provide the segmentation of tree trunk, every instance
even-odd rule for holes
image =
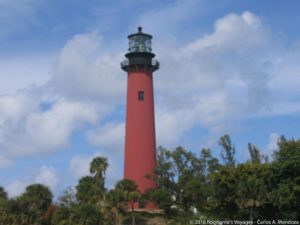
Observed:
[[[135,221],[134,208],[134,204],[132,201],[131,205],[131,209],[132,221],[132,225],[135,225]]]
[[[116,211],[115,214],[115,225],[118,225],[119,224],[118,217],[118,211]]]

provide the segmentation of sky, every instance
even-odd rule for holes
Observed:
[[[220,157],[219,137],[229,133],[235,146],[237,162],[243,162],[249,159],[247,144],[251,142],[272,159],[272,152],[277,149],[276,142],[280,135],[296,139],[300,138],[300,28],[300,2],[296,0],[163,0],[88,0],[0,0],[0,185],[6,189],[12,198],[21,194],[30,183],[42,183],[50,187],[57,198],[65,188],[76,185],[81,176],[88,175],[89,164],[93,157],[100,156],[107,157],[109,164],[106,183],[107,188],[111,188],[123,175],[123,165],[126,100],[126,73],[120,69],[120,63],[128,49],[127,35],[136,32],[138,26],[143,26],[144,32],[153,35],[152,48],[161,67],[154,75],[156,133],[157,145],[171,149],[182,146],[198,155],[202,148],[210,148],[216,157]]]

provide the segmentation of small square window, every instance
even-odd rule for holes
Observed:
[[[143,101],[144,99],[144,91],[138,91],[138,99],[139,101]]]

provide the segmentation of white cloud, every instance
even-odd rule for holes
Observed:
[[[24,192],[26,187],[29,183],[27,182],[22,181],[18,180],[16,180],[12,182],[8,185],[7,185],[5,189],[6,189],[10,197],[15,197],[23,193]]]
[[[126,78],[120,68],[121,55],[117,54],[112,55],[101,51],[101,38],[96,32],[92,33],[77,35],[68,42],[62,50],[54,67],[54,73],[48,85],[49,89],[53,90],[55,94],[59,94],[71,99],[77,99],[85,101],[98,101],[98,104],[104,107],[110,107],[115,104],[120,102],[125,91],[126,82],[125,79]]]
[[[58,176],[54,168],[52,167],[46,166],[42,166],[39,170],[36,176],[34,177],[33,182],[34,183],[39,183],[43,184],[47,186],[52,190],[53,190],[57,187],[59,180]]]
[[[69,139],[73,131],[85,123],[93,123],[97,122],[98,116],[97,110],[88,104],[77,102],[72,102],[64,100],[59,100],[52,105],[49,109],[44,111],[36,106],[40,103],[32,100],[30,96],[18,96],[10,97],[5,96],[0,99],[0,114],[4,114],[3,119],[0,124],[1,129],[0,136],[0,146],[2,150],[8,154],[15,156],[20,156],[38,154],[55,150],[66,147],[69,143]],[[31,104],[26,104],[28,102]]]
[[[112,111],[115,106],[120,100],[126,84],[124,75],[119,68],[119,61],[106,54],[101,56],[98,52],[101,38],[97,33],[89,33],[91,34],[78,35],[68,42],[61,52],[54,66],[52,77],[44,86],[36,86],[29,90],[22,91],[14,95],[6,95],[0,96],[0,148],[9,155],[19,156],[43,153],[67,147],[71,133],[86,123],[94,124],[102,117]],[[47,107],[43,108],[45,102]],[[16,87],[21,88],[17,84]]]
[[[23,93],[13,96],[5,95],[7,96],[0,96],[0,125],[5,125],[6,121],[12,121],[9,123],[16,124],[33,111],[37,110],[38,109],[38,105],[39,103],[37,98],[33,96],[28,95],[24,93]]]
[[[221,135],[232,130],[235,119],[249,115],[253,115],[270,106],[270,91],[267,85],[270,79],[269,68],[271,57],[270,47],[272,43],[268,29],[262,23],[259,17],[249,12],[245,12],[240,15],[236,14],[230,14],[216,21],[214,31],[184,46],[163,46],[157,54],[162,58],[162,67],[158,74],[156,83],[157,115],[158,124],[159,144],[163,144],[180,139],[184,133],[196,126],[207,127],[214,141]]]
[[[94,130],[91,130],[87,135],[88,139],[93,145],[97,146],[101,146],[110,150],[108,151],[114,151],[118,152],[123,151],[124,146],[125,128],[125,123],[108,123],[98,129]]]
[[[68,169],[76,178],[81,178],[79,177],[85,176],[89,174],[89,167],[90,163],[92,160],[94,156],[83,156],[75,155],[75,157],[74,155],[70,161]]]
[[[215,25],[215,29],[213,33],[205,36],[188,46],[188,54],[194,54],[198,50],[206,50],[210,51],[219,50],[235,51],[238,53],[242,53],[246,51],[250,51],[254,50],[253,47],[261,46],[265,47],[268,39],[268,33],[258,17],[254,14],[250,12],[246,11],[240,15],[232,13],[216,21]]]

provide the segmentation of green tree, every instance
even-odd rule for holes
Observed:
[[[56,225],[72,225],[70,219],[71,210],[70,207],[67,207],[63,205],[56,209],[56,210],[54,214],[51,219],[51,224]]]
[[[235,148],[232,144],[230,136],[227,134],[223,136],[222,136],[219,141],[219,143],[223,148],[223,152],[222,150],[221,154],[223,161],[224,159],[225,165],[234,167],[236,163],[235,156]]]
[[[173,201],[171,193],[168,190],[159,188],[157,189],[149,190],[148,192],[144,193],[142,197],[146,202],[153,201],[158,205],[158,208],[164,210],[164,214],[168,217],[172,216],[174,213],[174,211],[172,209]]]
[[[0,216],[0,225],[14,225],[18,224],[27,225],[31,225],[46,224],[45,216],[48,208],[50,206],[52,199],[52,195],[48,188],[42,185],[38,184],[34,184],[27,187],[25,193],[15,199],[8,199],[3,206],[3,210]]]
[[[22,218],[22,223],[27,224],[33,224],[37,223],[37,224],[45,222],[45,215],[48,209],[52,202],[52,196],[53,196],[51,192],[47,186],[40,184],[34,184],[27,186],[25,191],[17,200],[17,207],[19,207],[19,212],[21,212],[18,217]]]
[[[84,203],[83,204],[75,205],[71,207],[70,216],[70,220],[71,224],[82,225],[103,225],[106,223],[105,222],[101,213],[100,214],[100,210],[96,205],[92,204],[88,204]]]
[[[80,203],[82,204],[72,205],[71,207],[67,207],[63,205],[58,208],[55,212],[51,219],[51,224],[58,225],[75,225],[73,224],[80,225],[102,225],[106,224],[103,218],[103,215],[101,214],[99,206],[98,206],[94,204]]]
[[[300,220],[300,157],[300,140],[293,140],[295,139],[288,140],[283,136],[278,140],[278,145],[279,149],[274,153],[274,160],[271,165],[270,172],[268,179],[269,193],[268,195],[271,202],[278,210],[276,215],[278,218],[293,219]]]
[[[113,213],[114,221],[115,225],[118,225],[120,222],[120,211],[124,211],[127,210],[127,206],[124,207],[125,196],[123,191],[118,189],[112,189],[114,190],[110,190],[106,195],[107,206],[109,211],[109,212]]]
[[[100,183],[98,179],[94,177],[89,176],[85,176],[80,179],[78,184],[76,187],[76,197],[80,204],[83,203],[95,204],[99,204],[103,199],[103,193],[104,193]]]
[[[135,225],[135,214],[134,209],[136,204],[137,204],[140,197],[140,193],[138,192],[138,188],[136,184],[133,180],[125,179],[122,180],[117,182],[115,189],[122,192],[124,196],[124,203],[130,206],[131,215],[132,219],[132,225]]]
[[[209,210],[209,214],[217,218],[222,219],[234,219],[238,212],[238,206],[236,203],[237,196],[236,193],[236,189],[238,185],[238,181],[235,172],[235,167],[229,166],[220,166],[218,171],[210,175],[211,183],[212,194],[210,197],[208,203]]]
[[[178,213],[183,213],[187,216],[192,213],[192,211],[195,207],[199,211],[205,210],[205,203],[208,198],[209,191],[208,184],[209,184],[208,173],[211,173],[217,169],[219,165],[218,160],[212,156],[209,149],[203,149],[199,158],[193,153],[181,147],[177,147],[173,152],[162,148],[158,148],[158,160],[157,175],[159,188],[167,190],[173,197],[173,201],[171,205],[176,208]],[[175,215],[175,210],[167,210],[171,214]],[[158,195],[162,197],[164,195]]]
[[[237,204],[241,210],[241,215],[244,215],[243,218],[244,220],[246,216],[251,220],[257,220],[259,215],[259,211],[260,211],[263,205],[267,200],[266,196],[267,192],[266,184],[264,179],[267,175],[268,165],[264,165],[257,163],[246,163],[238,165],[235,171],[236,177],[238,181],[237,184],[237,198],[236,200]]]
[[[106,158],[100,157],[95,157],[90,164],[90,173],[94,175],[96,179],[98,179],[100,183],[101,188],[104,190],[105,180],[105,176],[106,170],[108,166],[108,163]]]
[[[260,151],[254,144],[248,143],[248,150],[251,158],[251,162],[254,163],[259,163],[257,164],[266,163],[268,162],[268,157],[262,154],[261,153]]]
[[[48,187],[41,184],[33,184],[26,187],[26,188],[25,192],[19,197],[20,201],[26,203],[24,204],[28,205],[29,209],[33,211],[36,211],[42,214],[46,212],[49,206],[51,205],[53,196],[51,192]]]
[[[254,145],[250,143],[248,143],[248,149],[250,154],[251,160],[252,163],[256,163],[260,164],[261,162],[261,157],[259,149]]]
[[[167,149],[160,146],[157,150],[157,167],[156,171],[157,177],[157,183],[160,188],[167,190],[173,194],[175,194],[174,191],[176,188],[176,179],[175,181],[176,176],[176,172],[174,168],[173,161],[172,163],[171,151],[167,150]]]

